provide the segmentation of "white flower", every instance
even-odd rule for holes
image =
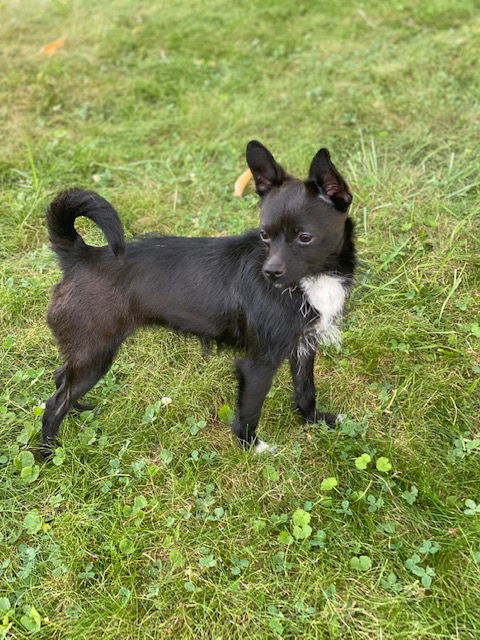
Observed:
[[[161,399],[161,403],[164,408],[168,406],[168,405],[172,403],[172,398],[168,397],[162,397]]]

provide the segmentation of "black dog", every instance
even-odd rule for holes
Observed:
[[[339,416],[316,412],[313,366],[317,342],[337,342],[340,336],[335,324],[352,283],[355,261],[352,221],[346,216],[352,197],[345,181],[335,168],[326,149],[322,149],[314,156],[306,182],[288,175],[263,145],[253,140],[247,146],[246,159],[254,177],[257,192],[261,199],[261,229],[226,238],[143,237],[125,245],[122,226],[116,210],[95,192],[72,190],[60,193],[46,211],[49,236],[65,276],[55,288],[48,312],[48,323],[59,344],[66,363],[55,372],[56,392],[48,399],[43,417],[42,452],[47,457],[55,444],[59,425],[69,410],[107,372],[121,343],[140,326],[162,325],[209,340],[245,349],[246,358],[235,361],[239,385],[233,430],[244,446],[254,445],[258,453],[270,448],[255,436],[264,399],[280,364],[289,357],[294,386],[294,404],[308,422],[324,420],[332,426]],[[74,220],[83,215],[97,223],[106,236],[108,247],[87,246],[75,229]]]

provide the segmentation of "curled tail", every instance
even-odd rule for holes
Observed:
[[[63,270],[67,270],[84,257],[89,248],[75,229],[74,222],[77,217],[84,216],[90,219],[98,225],[104,234],[111,250],[115,256],[123,255],[125,248],[125,244],[123,228],[118,214],[111,204],[94,191],[88,191],[77,189],[71,189],[59,193],[49,206],[46,214],[48,231],[52,247],[57,254]]]

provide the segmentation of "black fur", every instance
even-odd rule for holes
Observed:
[[[212,340],[243,349],[246,357],[236,361],[238,397],[233,429],[243,445],[249,446],[257,441],[256,430],[263,402],[277,369],[284,359],[289,358],[294,382],[294,404],[307,421],[325,419],[333,424],[335,414],[316,414],[313,375],[314,352],[303,356],[297,354],[297,344],[319,314],[304,304],[304,296],[298,285],[301,278],[326,273],[341,275],[347,288],[353,276],[355,261],[352,224],[346,213],[351,197],[346,184],[331,163],[326,149],[319,152],[312,163],[308,180],[304,182],[288,175],[260,143],[253,141],[247,146],[247,161],[253,173],[257,191],[261,196],[262,239],[257,229],[237,236],[214,238],[193,238],[162,236],[143,237],[125,245],[120,219],[112,206],[97,193],[77,190],[59,193],[46,212],[50,239],[64,273],[63,279],[55,288],[48,312],[48,322],[66,362],[55,374],[57,390],[47,402],[43,418],[42,453],[47,456],[55,444],[59,425],[67,412],[108,370],[119,347],[140,326],[162,325],[199,337],[204,343]],[[94,220],[104,232],[109,246],[97,248],[86,245],[74,228],[74,220],[82,215]],[[314,238],[309,243],[299,243],[309,234]]]

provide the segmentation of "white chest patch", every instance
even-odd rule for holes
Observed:
[[[298,346],[298,356],[306,355],[315,348],[317,343],[332,344],[338,347],[341,342],[341,334],[335,322],[341,315],[348,291],[341,276],[323,275],[305,278],[300,281],[300,286],[305,295],[305,300],[319,316],[308,327]]]

